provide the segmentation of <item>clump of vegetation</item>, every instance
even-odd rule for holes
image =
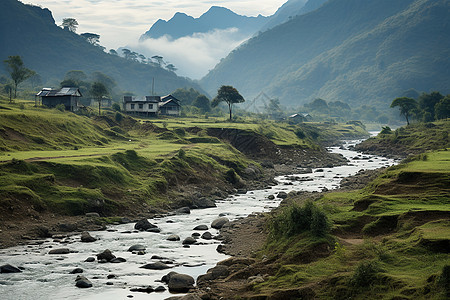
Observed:
[[[377,275],[380,271],[380,267],[379,266],[376,262],[372,261],[367,261],[369,262],[363,262],[358,265],[350,280],[350,284],[354,287],[359,288],[363,287],[367,287],[374,283],[377,279]]]
[[[384,126],[381,131],[380,134],[391,134],[393,133],[390,127],[388,126]]]
[[[307,201],[303,207],[296,204],[291,205],[283,210],[271,221],[269,227],[271,236],[275,238],[282,237],[288,237],[296,235],[309,230],[315,237],[322,237],[328,234],[331,228],[330,223],[325,213],[311,201]]]

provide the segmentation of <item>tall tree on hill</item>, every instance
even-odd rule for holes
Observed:
[[[82,33],[80,36],[86,39],[87,42],[93,45],[98,46],[99,46],[100,41],[100,36],[99,34],[91,33]]]
[[[232,110],[233,104],[246,102],[245,101],[245,100],[235,88],[231,86],[225,86],[225,85],[220,87],[218,91],[218,95],[213,99],[211,103],[212,107],[216,107],[219,103],[224,102],[226,102],[228,106],[229,112],[230,122],[232,119]]]
[[[78,25],[79,25],[75,18],[64,18],[61,26],[63,27],[63,28],[75,33]]]
[[[199,108],[202,112],[202,113],[209,112],[211,109],[210,100],[204,95],[200,95],[193,101],[192,105]]]
[[[433,121],[435,118],[435,108],[436,104],[440,102],[444,97],[443,95],[436,91],[434,91],[430,93],[424,93],[419,96],[418,103],[419,108],[423,111],[423,121],[428,122]]]
[[[390,106],[391,108],[398,107],[399,107],[400,113],[400,114],[404,116],[407,122],[407,125],[409,125],[409,118],[412,114],[415,109],[417,109],[417,103],[414,99],[406,97],[402,97],[394,99]]]
[[[92,84],[90,91],[90,95],[98,102],[99,110],[99,115],[101,115],[101,102],[103,98],[104,97],[108,95],[108,91],[106,87],[103,83],[97,81]]]
[[[13,79],[14,87],[14,98],[18,97],[17,96],[17,91],[18,85],[35,74],[35,72],[25,67],[23,62],[20,56],[9,56],[7,60],[4,60],[4,61],[6,68],[10,74],[12,81]]]

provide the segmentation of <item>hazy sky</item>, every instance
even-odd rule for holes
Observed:
[[[186,37],[176,40],[169,40],[165,38],[147,40],[143,43],[138,43],[139,37],[143,34],[159,19],[169,20],[177,12],[183,12],[197,18],[212,6],[223,6],[241,15],[254,16],[261,14],[266,16],[274,14],[279,7],[284,4],[287,0],[197,0],[21,0],[25,3],[31,3],[51,10],[57,24],[61,24],[63,18],[73,17],[80,23],[76,33],[92,32],[100,35],[100,44],[108,50],[123,47],[127,47],[148,57],[155,55],[162,55],[166,61],[175,65],[178,69],[177,74],[195,79],[200,79],[224,57],[248,37],[243,38],[239,33],[232,29],[222,30]]]
[[[139,39],[140,35],[144,33],[159,19],[169,20],[177,12],[183,12],[194,17],[198,17],[212,6],[224,6],[239,14],[250,16],[263,15],[272,15],[286,0],[226,0],[222,1],[206,0],[21,0],[25,3],[30,3],[48,8],[52,11],[56,22],[59,26],[63,18],[71,17],[76,18],[79,24],[78,33],[89,32],[100,34],[100,43],[108,49],[121,47],[125,45],[134,43]]]

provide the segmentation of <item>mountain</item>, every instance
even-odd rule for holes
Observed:
[[[315,10],[328,0],[289,0],[279,8],[275,14],[270,17],[268,21],[261,29],[261,31],[265,31],[276,26],[286,22],[295,16],[302,15]]]
[[[156,92],[163,94],[169,93],[180,87],[193,87],[200,90],[199,86],[184,78],[176,76],[176,74],[155,66],[143,64],[105,53],[100,47],[92,45],[80,36],[68,30],[64,30],[56,25],[51,13],[48,9],[30,5],[26,5],[16,0],[1,0],[0,5],[0,57],[2,61],[13,55],[20,55],[27,67],[37,72],[42,78],[44,84],[56,84],[62,81],[66,72],[72,70],[81,70],[88,74],[97,71],[101,72],[115,79],[121,90],[134,92],[143,95],[148,94],[151,89],[152,78],[155,78],[156,86]],[[3,62],[0,66],[0,73],[6,73]]]
[[[253,38],[233,51],[199,82],[213,95],[222,84],[233,85],[249,100],[263,91],[273,97],[278,97],[283,104],[292,105],[299,105],[318,97],[328,100],[341,100],[351,104],[374,103],[389,103],[404,91],[413,88],[419,91],[439,90],[443,93],[450,93],[450,40],[448,36],[450,29],[450,0],[330,0],[317,9],[304,15],[298,16]]]
[[[244,36],[252,35],[260,29],[267,21],[267,17],[259,15],[258,17],[250,17],[239,15],[224,7],[212,6],[210,9],[198,18],[194,18],[183,13],[178,12],[168,21],[160,19],[152,25],[152,27],[145,34],[141,36],[141,41],[150,38],[156,39],[166,35],[171,37],[173,39],[177,39],[186,36],[190,36],[196,33],[205,33],[213,30],[220,29],[236,28],[239,29],[239,33]]]

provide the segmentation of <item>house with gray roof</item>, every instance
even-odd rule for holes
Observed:
[[[53,108],[60,104],[64,105],[66,110],[74,112],[85,106],[80,103],[80,99],[82,95],[79,89],[75,87],[64,87],[60,89],[54,89],[46,88],[42,89],[39,93],[36,94],[36,97],[40,97],[42,105],[45,105],[46,107]]]

